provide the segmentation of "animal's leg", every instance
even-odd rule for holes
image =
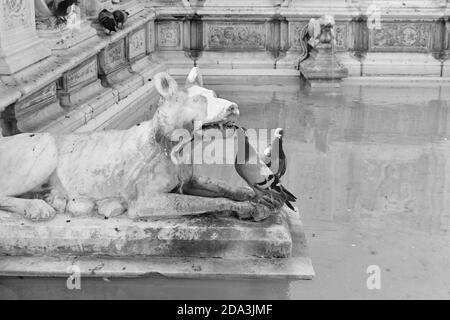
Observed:
[[[278,210],[283,204],[266,194],[262,194],[261,192],[256,192],[249,187],[244,187],[236,188],[229,185],[222,181],[202,176],[193,176],[188,184],[183,185],[183,191],[185,194],[215,198],[219,197],[226,198],[236,201],[251,201],[268,207],[270,209]]]
[[[220,197],[223,198],[227,198],[236,201],[252,201],[255,197],[255,193],[251,188],[247,187],[241,187],[239,188],[233,187],[222,181],[214,179],[208,177],[198,176],[194,175],[191,179],[187,184],[183,185],[183,191],[185,194],[216,198]]]
[[[126,206],[121,199],[115,198],[109,198],[111,199],[106,199],[98,201],[97,200],[97,204],[98,214],[99,214],[106,217],[107,218],[112,217],[116,217],[122,214],[126,211]]]
[[[44,201],[39,199],[27,199],[8,197],[0,197],[0,210],[3,210],[11,212],[20,214],[29,219],[35,221],[48,220],[54,217],[56,211],[48,204]]]
[[[88,198],[76,198],[74,199],[70,199],[67,203],[66,209],[66,213],[71,214],[71,215],[76,217],[89,215],[93,213],[95,208],[95,202]]]
[[[242,219],[254,218],[256,220],[261,220],[269,215],[272,211],[265,206],[249,202],[237,202],[223,198],[210,198],[178,194],[167,193],[155,195],[151,197],[141,197],[137,200],[129,204],[128,214],[131,218],[160,217],[176,217],[188,215],[195,215],[209,213],[233,213]]]
[[[45,196],[44,199],[49,205],[55,209],[57,213],[65,213],[68,201],[67,200],[61,193],[54,189]]]

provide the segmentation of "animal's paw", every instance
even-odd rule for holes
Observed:
[[[95,208],[95,204],[92,200],[85,198],[76,198],[78,199],[73,199],[68,201],[66,209],[66,212],[70,214],[75,217],[82,216],[84,216],[92,214]]]
[[[264,196],[259,196],[257,197],[255,202],[259,205],[262,205],[266,207],[271,210],[276,210],[280,209],[283,205],[283,201],[282,200],[275,197],[271,197],[270,195],[262,195]]]
[[[242,188],[237,188],[237,190],[233,193],[232,198],[232,200],[237,201],[250,201],[254,199],[256,195],[254,191],[251,188],[247,187],[240,187]]]
[[[67,201],[58,191],[54,190],[53,190],[48,194],[46,195],[45,200],[48,204],[52,206],[58,213],[63,213],[66,211]]]
[[[101,215],[107,218],[117,217],[118,216],[122,214],[126,211],[126,206],[118,199],[106,199],[97,202],[98,212]]]
[[[255,222],[258,222],[267,219],[270,215],[274,213],[273,209],[270,208],[265,205],[257,203],[256,203],[254,207],[254,211],[252,213],[252,217]]]
[[[24,216],[29,219],[33,221],[42,221],[49,220],[55,216],[56,212],[51,206],[44,201],[39,199],[30,199],[25,202],[24,212]]]

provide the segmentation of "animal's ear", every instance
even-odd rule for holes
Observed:
[[[128,17],[130,15],[129,12],[125,11],[125,13]]]
[[[165,98],[169,97],[178,91],[178,87],[177,83],[169,74],[165,72],[161,72],[161,73],[156,74],[154,78],[156,90],[160,93],[159,94]]]
[[[192,86],[197,85],[201,87],[203,87],[203,78],[199,68],[197,67],[193,67],[187,77],[185,85],[187,89],[188,88]]]

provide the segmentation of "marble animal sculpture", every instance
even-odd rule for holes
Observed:
[[[321,43],[329,43],[335,40],[334,30],[335,22],[334,17],[330,15],[325,15],[317,19],[311,19],[308,24],[303,27],[300,31],[300,44],[302,51],[296,62],[296,68],[299,69],[302,62],[308,58],[311,51],[315,48]]]
[[[256,150],[249,141],[249,139],[244,129],[239,129],[241,132],[241,138],[244,139],[244,148],[239,148],[235,160],[235,168],[237,172],[247,183],[254,191],[258,197],[258,201],[267,207],[275,209],[284,203],[292,210],[296,211],[290,202],[294,202],[298,199],[282,185],[278,177],[266,164],[263,158]],[[271,199],[271,201],[267,201],[266,199]]]
[[[217,98],[213,91],[203,88],[201,76],[197,68],[193,68],[186,81],[185,88],[179,88],[175,80],[168,73],[160,73],[153,78],[156,89],[162,97],[154,118],[125,130],[115,130],[78,134],[55,135],[48,133],[26,133],[0,139],[0,209],[19,214],[33,220],[44,220],[52,218],[56,213],[68,213],[76,216],[96,214],[107,217],[116,216],[126,212],[130,218],[151,217],[166,217],[217,212],[236,213],[242,218],[262,219],[273,213],[273,208],[282,205],[270,196],[255,193],[248,187],[236,188],[210,178],[194,175],[192,165],[182,163],[181,151],[186,141],[173,140],[172,136],[177,129],[184,128],[192,134],[206,135],[210,129],[223,127],[234,128],[239,114],[238,106],[228,100]],[[36,193],[43,195],[36,199]],[[264,206],[262,200],[269,205]]]

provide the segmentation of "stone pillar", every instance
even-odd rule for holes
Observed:
[[[51,52],[37,36],[35,28],[35,18],[34,1],[26,0],[0,0],[0,75],[10,75],[32,64],[49,56]]]
[[[103,9],[112,10],[112,4],[111,0],[81,0],[80,3],[80,8],[82,8],[82,10],[85,16],[93,18],[97,18],[99,12],[103,10]]]

